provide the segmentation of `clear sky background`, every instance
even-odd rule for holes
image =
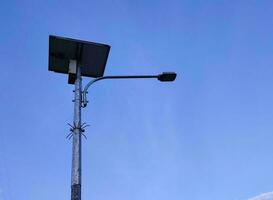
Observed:
[[[269,0],[221,1],[177,0],[163,1],[147,0],[131,1],[127,0],[99,1],[42,1],[1,1],[0,12],[0,26],[1,93],[0,104],[1,109],[0,132],[0,200],[46,200],[51,199],[66,200],[70,198],[71,140],[64,139],[69,131],[67,123],[72,121],[73,109],[73,86],[67,84],[67,76],[47,71],[48,61],[48,38],[50,34],[104,43],[111,45],[111,49],[105,75],[149,74],[157,74],[163,71],[176,71],[178,75],[176,82],[163,84],[154,80],[110,80],[99,82],[91,88],[88,96],[90,101],[88,107],[83,110],[83,121],[91,125],[87,130],[88,140],[83,140],[83,166],[82,199],[111,200],[245,200],[265,192],[273,192],[273,93],[273,55],[273,2]],[[84,78],[84,84],[90,79]]]

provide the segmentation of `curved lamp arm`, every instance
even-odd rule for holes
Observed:
[[[82,107],[86,107],[88,102],[87,99],[88,88],[94,83],[100,80],[107,79],[128,79],[145,78],[157,78],[159,81],[166,82],[174,81],[176,77],[176,73],[172,72],[163,72],[162,74],[156,75],[140,75],[122,76],[105,76],[96,78],[90,81],[84,88],[83,92]]]

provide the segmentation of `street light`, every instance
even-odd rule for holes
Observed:
[[[84,129],[87,125],[81,123],[81,108],[86,107],[88,102],[86,95],[90,86],[97,81],[107,79],[122,79],[151,78],[155,78],[162,82],[167,82],[174,81],[176,77],[176,73],[172,72],[164,72],[158,75],[140,75],[118,76],[103,76],[108,56],[111,47],[108,45],[73,39],[49,35],[49,54],[48,69],[55,72],[68,74],[68,84],[75,84],[75,99],[73,100],[74,104],[74,114],[73,125],[70,125],[70,132],[69,137],[73,137],[72,158],[71,185],[71,200],[81,200],[81,136],[83,135]],[[88,83],[82,91],[82,76],[95,78]]]
[[[174,81],[176,77],[176,73],[172,72],[164,72],[161,74],[157,76],[159,77],[157,77],[159,81],[164,82],[169,82]]]
[[[105,76],[94,79],[89,82],[85,87],[83,91],[83,98],[82,107],[86,107],[88,102],[87,99],[88,88],[94,83],[100,80],[109,79],[128,79],[145,78],[157,78],[159,81],[164,82],[169,82],[174,81],[176,77],[176,73],[172,72],[163,72],[162,74],[156,75],[140,75],[122,76]]]

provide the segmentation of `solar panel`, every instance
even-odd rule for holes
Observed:
[[[49,38],[49,58],[48,67],[49,71],[53,71],[55,72],[69,74],[69,66],[70,60],[77,60],[77,65],[81,67],[81,75],[84,76],[97,78],[103,76],[108,56],[110,49],[109,45],[79,40],[50,35]]]

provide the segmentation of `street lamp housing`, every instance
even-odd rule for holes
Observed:
[[[48,70],[56,72],[61,73],[69,74],[69,84],[74,84],[76,77],[76,67],[81,67],[81,75],[84,76],[91,77],[95,78],[103,76],[108,56],[110,50],[110,46],[105,44],[96,43],[68,38],[50,35],[49,38],[49,53]]]
[[[177,75],[175,72],[164,72],[161,74],[157,76],[159,77],[157,77],[159,81],[164,82],[171,82],[175,80]]]

